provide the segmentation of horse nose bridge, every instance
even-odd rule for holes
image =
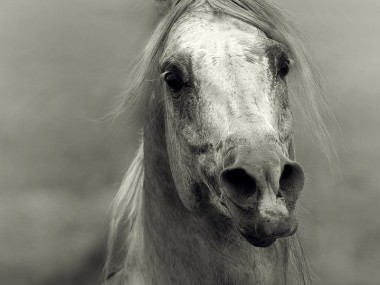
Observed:
[[[234,137],[245,138],[249,141],[257,140],[258,141],[267,139],[275,136],[276,132],[276,127],[273,122],[274,118],[274,114],[270,111],[264,110],[264,108],[259,109],[257,106],[252,107],[253,104],[245,103],[247,104],[238,104],[242,107],[235,107],[239,110],[230,115],[229,122],[230,135],[233,139]]]
[[[222,152],[223,164],[224,167],[228,167],[238,160],[240,163],[249,165],[272,164],[279,159],[285,159],[285,157],[282,153],[281,148],[282,150],[281,144],[274,130],[271,129],[267,126],[260,126],[258,129],[255,125],[250,128],[243,131],[236,132],[228,136],[224,141],[220,143]]]

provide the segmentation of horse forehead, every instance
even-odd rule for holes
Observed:
[[[270,41],[262,31],[255,27],[235,18],[224,15],[215,15],[211,13],[200,13],[183,18],[177,25],[169,37],[166,53],[167,55],[176,53],[187,54],[193,59],[203,60],[204,55],[211,55],[215,58],[228,56],[243,57],[248,60],[253,56],[262,57],[265,53],[265,49]]]

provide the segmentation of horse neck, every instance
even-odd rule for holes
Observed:
[[[140,263],[144,264],[144,278],[155,278],[151,280],[144,279],[146,283],[161,284],[252,284],[256,283],[271,284],[282,284],[277,280],[273,280],[274,276],[283,272],[278,266],[280,257],[278,249],[274,247],[270,249],[258,249],[253,247],[246,242],[238,239],[234,233],[223,233],[226,237],[221,239],[214,227],[205,216],[191,212],[184,207],[177,193],[171,173],[166,145],[164,119],[160,109],[148,112],[155,116],[147,115],[144,131],[144,185],[141,208],[141,220],[143,232],[143,247]],[[271,271],[277,272],[271,275]]]

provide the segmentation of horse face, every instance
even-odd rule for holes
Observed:
[[[268,246],[274,242],[276,238],[290,235],[298,229],[295,214],[296,202],[303,187],[304,177],[301,166],[292,160],[294,155],[292,139],[293,135],[292,118],[287,90],[286,77],[292,62],[284,46],[270,39],[258,29],[244,22],[226,15],[214,14],[203,7],[202,11],[194,11],[182,17],[171,30],[162,56],[160,61],[164,94],[166,136],[171,170],[178,193],[184,205],[190,210],[211,208],[228,217],[232,224],[252,245],[263,247]]]

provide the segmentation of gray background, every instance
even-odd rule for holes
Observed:
[[[0,0],[0,284],[95,284],[102,264],[107,211],[123,174],[134,153],[138,138],[136,126],[119,119],[110,129],[98,120],[108,112],[113,101],[123,90],[126,78],[134,59],[143,47],[156,22],[152,3],[128,0]],[[323,70],[330,104],[339,126],[326,117],[341,161],[339,169],[332,172],[328,161],[306,137],[301,123],[297,124],[297,154],[306,171],[307,183],[302,198],[300,231],[315,272],[322,284],[380,284],[380,228],[379,209],[380,121],[379,117],[380,65],[380,2],[376,0],[327,0],[311,1],[283,0],[281,4],[294,15],[294,21],[302,27],[313,53]]]

